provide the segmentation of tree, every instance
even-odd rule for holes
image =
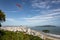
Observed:
[[[5,16],[4,11],[3,13],[0,9],[0,26],[1,28],[1,23],[5,21]]]

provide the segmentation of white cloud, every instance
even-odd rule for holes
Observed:
[[[52,3],[60,3],[60,0],[52,0]]]
[[[31,10],[32,12],[36,11],[39,12],[41,10]]]
[[[60,9],[56,9],[52,10],[49,10],[42,15],[39,15],[28,18],[27,17],[25,18],[20,18],[16,19],[12,18],[7,18],[7,22],[8,21],[16,23],[22,23],[21,19],[25,21],[23,22],[30,23],[28,24],[33,23],[40,23],[50,21],[53,19],[60,18]],[[45,14],[46,13],[48,14]],[[18,19],[19,19],[19,20],[18,21]]]
[[[32,7],[35,8],[42,8],[47,9],[51,8],[53,3],[56,4],[56,3],[59,4],[60,2],[60,0],[33,0],[32,3]]]
[[[6,18],[7,21],[10,21],[15,22],[16,20],[12,18]]]
[[[7,12],[19,12],[17,11],[4,11]]]
[[[52,9],[48,11],[60,11],[60,8],[56,8],[58,9]]]
[[[24,19],[28,22],[35,23],[43,22],[52,20],[53,19],[60,18],[60,9],[55,9],[53,10],[49,10],[47,14],[44,13],[43,15],[34,16],[30,18],[21,18]]]
[[[46,9],[50,8],[49,1],[46,1],[42,2],[44,1],[34,0],[32,3],[32,7],[35,8],[46,8]]]

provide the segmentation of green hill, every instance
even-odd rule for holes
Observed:
[[[9,31],[0,30],[0,40],[42,40],[42,39],[36,36],[25,34],[24,32],[20,32],[16,31],[17,32]]]

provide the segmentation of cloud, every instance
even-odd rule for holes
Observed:
[[[59,9],[54,9],[49,11],[56,12],[60,12],[60,7]]]
[[[14,22],[18,21],[12,18],[6,18],[6,21]]]
[[[34,23],[37,22],[37,23],[42,22],[48,21],[52,19],[54,19],[58,17],[60,17],[60,16],[51,16],[51,13],[48,17],[48,15],[40,16],[35,16],[31,18],[26,18],[25,17],[26,21]]]
[[[15,18],[16,19],[12,18],[6,18],[6,22],[3,24],[9,25],[20,25],[24,23],[22,21]],[[7,23],[8,24],[6,24],[6,23]]]
[[[18,23],[22,21],[21,20],[17,20],[20,18],[16,19],[17,18],[13,19],[15,18],[6,18],[6,21],[14,23]]]
[[[17,11],[4,11],[7,12],[19,12]]]
[[[60,3],[60,0],[52,0],[52,3]]]
[[[29,23],[36,23],[45,22],[49,21],[53,19],[60,18],[60,9],[52,9],[54,10],[49,10],[46,12],[45,12],[41,15],[34,16],[29,18],[25,17],[26,18],[20,18],[16,19],[12,18],[7,18],[7,22],[8,21],[16,23],[20,23],[21,22],[22,23],[21,19],[22,20],[24,20],[24,22]],[[18,21],[18,19],[19,19],[19,20]]]
[[[43,1],[39,0],[41,1],[37,0],[33,0],[32,3],[32,7],[35,8],[46,8],[46,9],[50,8],[49,1]]]
[[[60,9],[55,9],[53,10],[49,10],[47,14],[44,13],[43,15],[34,16],[30,18],[21,18],[24,19],[28,22],[35,23],[44,22],[49,21],[53,19],[60,18]]]
[[[57,4],[55,3],[60,4],[60,0],[33,0],[32,3],[32,7],[35,8],[45,9],[49,9],[49,8],[53,7],[53,4]]]

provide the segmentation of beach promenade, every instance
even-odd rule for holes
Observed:
[[[39,32],[26,27],[0,27],[0,29],[11,31],[15,31],[13,32],[19,31],[23,32],[27,34],[37,36],[45,40],[60,40],[60,35],[58,35],[47,33]]]

